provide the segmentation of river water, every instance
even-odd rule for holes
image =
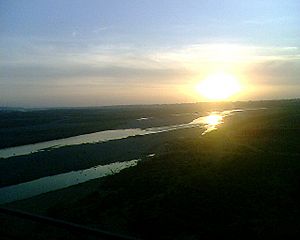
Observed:
[[[195,119],[191,122],[187,124],[182,124],[142,129],[137,128],[133,129],[125,129],[109,130],[80,135],[73,137],[56,140],[21,146],[8,148],[0,150],[0,156],[3,162],[7,158],[14,156],[25,155],[40,151],[50,151],[56,148],[73,145],[77,145],[87,143],[96,143],[127,138],[133,136],[153,134],[180,129],[195,127],[203,127],[203,135],[218,128],[219,125],[223,123],[225,117],[243,110],[226,110],[228,111],[216,112],[212,112],[209,114]],[[92,167],[92,168],[45,177],[28,182],[18,184],[2,188],[0,188],[0,204],[28,198],[44,193],[64,188],[91,180],[120,172],[123,169],[134,166],[138,163],[139,160],[130,160],[132,161],[116,162],[111,164]]]
[[[44,193],[64,188],[81,183],[97,178],[99,178],[113,174],[115,174],[126,168],[134,166],[138,163],[139,160],[130,160],[132,161],[117,162],[106,165],[101,165],[93,167],[88,169],[70,172],[41,178],[31,181],[2,188],[0,188],[0,204],[7,203],[14,201],[28,198]]]
[[[223,118],[233,113],[242,110],[226,110],[228,111],[216,112],[211,112],[209,115],[200,117],[187,124],[182,124],[159,127],[156,127],[144,129],[137,128],[125,129],[121,129],[101,131],[93,133],[88,134],[84,134],[72,137],[49,141],[8,148],[0,149],[0,158],[7,158],[16,156],[25,155],[31,154],[40,151],[49,151],[53,149],[65,146],[77,145],[89,143],[93,143],[106,142],[106,141],[122,139],[134,136],[151,134],[185,128],[195,127],[199,126],[204,128],[204,134],[211,131],[216,129],[218,125],[219,125],[223,122]]]

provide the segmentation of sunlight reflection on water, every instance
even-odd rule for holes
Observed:
[[[207,116],[206,116],[198,118],[191,122],[191,124],[198,124],[203,126],[205,130],[202,134],[203,135],[205,135],[207,133],[217,129],[217,126],[223,123],[223,117],[228,114],[223,113],[225,112],[218,113],[220,112],[212,112]]]
[[[207,133],[217,129],[217,126],[223,123],[223,116],[219,114],[215,113],[212,113],[211,115],[204,117],[204,127],[207,129],[201,134],[203,135]]]
[[[230,115],[244,110],[235,109],[233,110],[227,110],[219,112],[212,112],[208,114],[210,115],[200,117],[187,124],[180,124],[167,126],[157,127],[152,127],[144,129],[137,128],[127,129],[123,129],[107,130],[88,134],[84,134],[72,137],[61,139],[20,146],[0,149],[0,158],[6,158],[18,156],[31,154],[40,151],[50,151],[56,148],[67,146],[77,145],[91,143],[95,143],[104,142],[112,140],[117,140],[140,135],[140,136],[145,135],[164,132],[180,129],[188,128],[193,127],[203,127],[204,129],[203,135],[216,129],[217,129],[217,126],[223,123],[223,118]]]
[[[228,110],[220,112],[215,111],[210,113],[209,115],[202,117],[200,117],[192,121],[190,124],[195,125],[201,125],[206,130],[201,134],[203,135],[217,129],[217,128],[220,124],[224,123],[224,117],[230,116],[236,112],[240,112],[244,110],[239,109],[235,109],[233,110]]]

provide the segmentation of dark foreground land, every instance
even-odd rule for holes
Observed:
[[[268,103],[267,109],[242,112],[225,119],[225,123],[217,130],[202,136],[200,129],[177,130],[173,137],[168,139],[159,155],[151,158],[144,158],[137,166],[124,170],[118,174],[95,180],[62,190],[41,195],[33,198],[6,205],[10,207],[47,215],[52,217],[145,239],[196,239],[223,238],[227,237],[243,239],[247,238],[256,239],[278,238],[285,239],[300,236],[300,119],[300,101],[284,101],[282,102]],[[22,237],[45,239],[51,235],[47,229],[33,225],[23,224]],[[2,229],[3,234],[21,227],[18,221],[4,221]]]

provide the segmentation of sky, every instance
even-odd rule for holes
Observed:
[[[249,1],[231,0],[183,0],[127,0],[20,0],[16,1],[0,0],[0,106],[11,107],[43,107],[90,106],[134,104],[171,103],[206,101],[197,91],[196,87],[198,83],[216,73],[223,72],[237,78],[242,87],[241,91],[228,100],[249,100],[295,98],[300,97],[300,0],[253,0]]]

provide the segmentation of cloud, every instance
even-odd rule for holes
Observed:
[[[250,19],[242,21],[243,24],[259,26],[260,25],[264,25],[279,24],[279,25],[287,22],[291,22],[293,19],[292,17],[284,16],[280,17],[278,17],[260,18]]]
[[[253,76],[252,82],[257,84],[280,85],[296,85],[300,86],[300,60],[275,60],[273,61],[269,61],[258,63],[260,64],[255,64],[250,67],[248,71],[249,75]]]
[[[38,41],[39,45],[34,42],[29,42],[26,47],[22,46],[16,49],[12,52],[6,54],[7,58],[0,62],[0,82],[23,82],[41,84],[46,82],[56,84],[61,80],[70,82],[80,79],[83,83],[92,78],[94,82],[100,82],[108,84],[114,84],[119,83],[128,84],[137,82],[146,84],[161,83],[166,83],[173,84],[182,81],[188,77],[191,73],[188,69],[174,65],[167,61],[161,62],[154,58],[147,50],[134,48],[132,46],[119,44],[117,45],[105,44],[107,45],[92,44],[86,45],[75,42],[73,45],[63,41],[47,41],[42,43]]]
[[[161,52],[159,56],[162,59],[169,60],[176,59],[183,62],[187,62],[191,63],[198,62],[230,62],[234,63],[247,62],[252,63],[258,61],[274,60],[283,59],[300,59],[300,50],[298,47],[290,46],[286,47],[254,46],[250,45],[232,44],[197,44],[185,46],[181,48],[177,49],[173,49],[170,51]]]
[[[91,31],[95,34],[98,34],[109,29],[111,27],[105,26],[101,26],[103,27],[99,27]]]
[[[26,65],[10,66],[2,66],[0,75],[0,79],[8,81],[43,83],[43,82],[52,81],[55,83],[60,80],[72,82],[72,80],[79,79],[84,83],[89,79],[93,79],[97,82],[107,83],[105,84],[118,83],[130,84],[138,82],[146,84],[151,83],[177,83],[181,81],[190,74],[188,71],[182,69],[166,68],[148,68],[113,66],[82,65],[61,66]]]
[[[94,44],[82,44],[79,42],[72,43],[60,41],[51,41],[39,42],[30,42],[26,47],[18,48],[10,54],[7,52],[6,57],[0,64],[1,71],[0,76],[0,80],[7,79],[11,81],[17,80],[32,81],[36,81],[79,78],[98,78],[99,80],[113,81],[117,82],[122,81],[140,81],[146,84],[147,81],[178,82],[182,79],[186,79],[207,69],[213,70],[223,66],[237,66],[246,68],[250,73],[256,73],[267,78],[283,77],[283,75],[289,75],[291,80],[294,79],[299,72],[300,51],[298,47],[291,46],[277,47],[270,47],[233,44],[193,44],[175,48],[175,47],[156,49],[140,49],[130,45]]]
[[[72,33],[72,37],[76,37],[78,35],[78,31],[73,31]]]
[[[47,92],[48,100],[54,97],[58,99],[66,99],[63,94],[68,92],[69,102],[79,94],[89,105],[95,98],[104,102],[108,99],[111,103],[116,102],[129,101],[144,102],[148,99],[161,99],[161,102],[168,102],[166,98],[159,98],[159,94],[169,97],[177,102],[190,100],[182,100],[185,95],[173,89],[191,89],[193,84],[206,75],[214,72],[225,66],[235,68],[246,76],[254,87],[260,85],[275,86],[299,86],[300,66],[300,51],[298,46],[258,46],[220,43],[193,44],[181,46],[172,46],[156,48],[138,47],[128,44],[108,44],[79,40],[74,37],[74,41],[44,40],[40,39],[26,42],[9,50],[2,47],[0,51],[3,56],[0,61],[0,90],[2,98],[13,99],[14,92],[25,98],[43,97],[42,92]],[[133,94],[139,97],[134,100]]]

